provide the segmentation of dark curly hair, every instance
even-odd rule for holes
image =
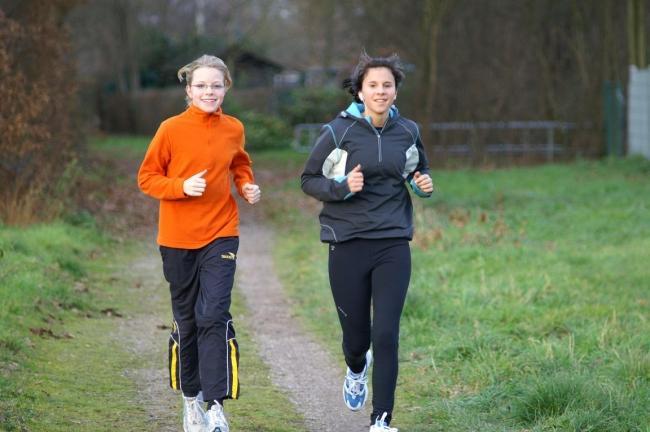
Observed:
[[[388,57],[372,57],[364,51],[361,54],[359,60],[350,77],[345,79],[341,86],[351,94],[356,102],[361,102],[358,95],[362,88],[363,81],[368,69],[372,68],[385,67],[391,71],[394,77],[396,87],[399,87],[405,76],[402,64],[398,55],[394,54]]]

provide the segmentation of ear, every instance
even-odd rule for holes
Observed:
[[[363,96],[361,92],[358,93],[358,97],[363,103],[364,99]]]
[[[188,84],[186,86],[185,91],[186,89],[186,94],[191,100],[192,98],[191,91],[191,87],[188,82]]]

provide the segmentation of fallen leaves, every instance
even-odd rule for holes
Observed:
[[[123,314],[117,311],[116,309],[112,308],[106,308],[99,311],[103,314],[109,317],[113,316],[116,317],[123,317]]]
[[[64,332],[60,334],[54,333],[51,328],[37,327],[35,328],[29,328],[30,332],[35,335],[43,338],[62,339],[72,339],[75,337],[68,332]]]

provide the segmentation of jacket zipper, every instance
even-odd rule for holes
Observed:
[[[377,132],[376,132],[378,147],[378,161],[381,165],[382,161],[382,155],[381,138],[381,134]]]
[[[381,132],[380,131],[379,133],[375,127],[371,125],[377,137],[378,153],[378,161],[381,165],[382,161],[382,153],[381,136],[383,132],[387,126],[390,121],[390,115],[386,120],[386,121],[382,127]]]

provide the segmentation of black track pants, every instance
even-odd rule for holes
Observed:
[[[172,388],[181,390],[185,396],[195,396],[201,389],[205,400],[238,398],[239,394],[238,367],[239,355],[232,318],[229,311],[239,242],[237,236],[217,239],[199,249],[179,249],[160,246],[164,275],[170,285],[171,301],[174,321],[169,343],[170,384]]]
[[[355,372],[361,372],[365,363],[365,354],[372,342],[374,360],[372,375],[373,412],[372,419],[384,412],[391,414],[394,404],[394,396],[398,372],[399,323],[409,283],[411,270],[411,257],[408,239],[354,239],[346,242],[329,245],[329,269],[330,283],[343,334],[343,351],[347,365]]]

